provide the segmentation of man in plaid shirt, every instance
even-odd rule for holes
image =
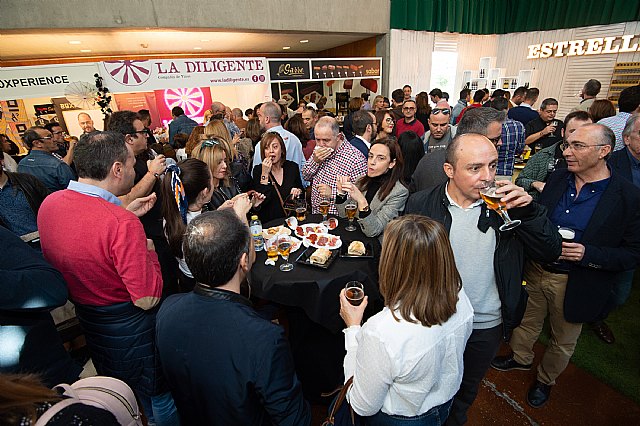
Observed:
[[[337,192],[336,183],[338,176],[348,176],[353,184],[361,176],[365,175],[367,171],[367,161],[361,152],[343,138],[345,137],[339,132],[339,126],[336,120],[330,117],[321,117],[315,127],[316,147],[311,157],[303,167],[302,174],[305,180],[312,181],[312,191],[311,195],[312,213],[319,213],[319,205],[321,197],[318,185],[329,185],[331,192],[331,196],[334,200]],[[331,203],[330,213],[337,214],[335,204]]]
[[[508,117],[502,125],[502,132],[501,136],[502,144],[497,146],[498,154],[498,161],[496,173],[496,179],[511,180],[514,168],[515,157],[522,153],[525,145],[525,127],[518,121],[509,118]],[[496,97],[491,103],[491,107],[500,111],[507,111],[508,107],[508,100],[503,97]]]

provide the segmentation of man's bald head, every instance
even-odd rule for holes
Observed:
[[[493,143],[485,136],[480,134],[474,133],[466,133],[464,134],[457,134],[452,140],[447,147],[446,150],[445,162],[450,164],[455,167],[458,155],[464,148],[465,144],[473,143],[474,144],[484,143],[485,142],[489,144],[494,147]]]

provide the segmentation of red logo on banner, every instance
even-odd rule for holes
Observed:
[[[165,125],[172,119],[171,112],[172,108],[178,106],[182,108],[187,116],[200,123],[203,121],[204,112],[208,109],[212,103],[210,89],[207,87],[202,87],[198,88],[187,88],[175,89],[155,90],[156,104],[161,120]]]
[[[136,86],[144,83],[151,77],[151,64],[144,60],[123,60],[121,61],[106,61],[103,63],[106,70],[111,76],[115,80],[120,83],[129,86]]]

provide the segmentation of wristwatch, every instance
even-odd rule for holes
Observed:
[[[368,204],[367,206],[366,206],[362,209],[359,211],[364,212],[369,212],[370,210],[370,208]]]

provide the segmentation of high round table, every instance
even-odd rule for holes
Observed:
[[[296,259],[305,251],[304,245],[298,250],[290,254],[289,261],[294,264],[294,270],[286,272],[279,271],[279,266],[284,262],[280,256],[275,267],[265,265],[266,255],[265,251],[258,252],[255,263],[251,271],[251,293],[260,298],[288,306],[301,308],[311,320],[334,332],[344,329],[344,324],[339,316],[339,293],[348,281],[361,281],[364,285],[365,293],[369,298],[369,305],[373,308],[382,301],[378,288],[378,278],[377,267],[381,248],[378,238],[370,238],[365,236],[357,225],[357,231],[346,231],[347,219],[339,219],[339,226],[330,233],[341,237],[343,242],[356,240],[373,244],[374,258],[336,258],[330,266],[326,269],[296,263]],[[301,224],[312,223],[321,223],[322,215],[311,215]],[[262,225],[264,229],[283,224],[285,219],[278,219]]]

